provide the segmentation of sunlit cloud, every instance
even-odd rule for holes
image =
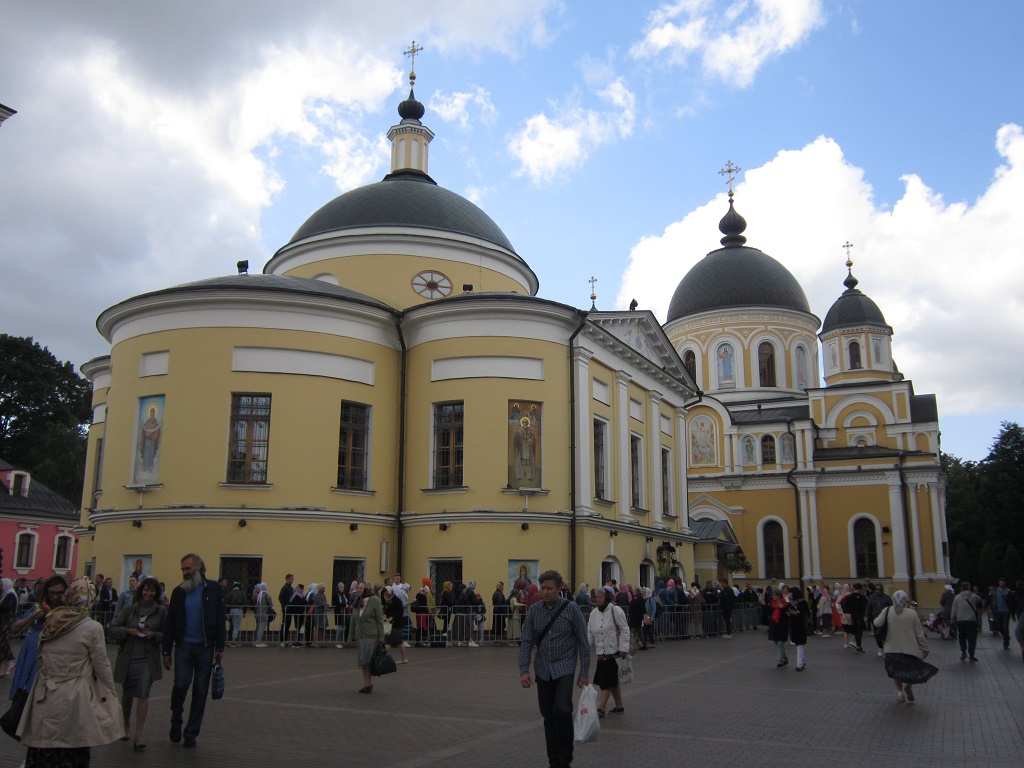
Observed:
[[[1024,203],[1024,130],[1010,123],[997,131],[995,146],[1005,162],[995,169],[991,185],[975,203],[947,202],[916,175],[904,176],[904,194],[889,211],[876,203],[863,171],[847,161],[835,140],[821,137],[799,150],[781,152],[767,164],[747,171],[736,188],[736,208],[747,219],[747,245],[764,250],[788,268],[799,280],[820,319],[842,292],[845,273],[843,243],[849,238],[859,288],[876,302],[894,331],[893,354],[899,368],[918,383],[918,390],[938,393],[944,414],[959,414],[1020,405],[1024,333],[979,333],[980,329],[1024,327],[1024,302],[1016,291],[1006,289],[1024,282],[1024,262],[1017,251],[1024,238],[1024,219],[1018,215]],[[717,247],[717,224],[729,206],[722,194],[656,234],[643,239],[633,247],[616,304],[623,309],[633,297],[663,320],[676,286],[690,268]]]
[[[644,37],[633,45],[630,52],[636,59],[662,59],[675,66],[688,67],[693,59],[699,59],[702,70],[707,76],[742,88],[749,86],[766,62],[799,44],[815,29],[825,23],[821,0],[755,0],[739,2],[713,2],[709,0],[681,0],[674,3],[663,5],[650,14]]]

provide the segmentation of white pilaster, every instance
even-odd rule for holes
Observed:
[[[894,567],[893,579],[899,581],[907,581],[909,577],[906,550],[906,535],[903,516],[900,480],[900,475],[896,472],[887,473],[889,492],[889,506],[892,536],[892,544]]]
[[[573,350],[574,360],[573,373],[575,380],[576,401],[575,406],[576,431],[575,438],[577,459],[576,464],[576,506],[589,508],[592,504],[594,487],[593,468],[593,453],[591,400],[589,382],[589,361],[594,354],[581,346]]]
[[[630,520],[631,498],[631,490],[630,475],[631,466],[629,416],[629,400],[628,385],[631,380],[629,375],[621,371],[616,371],[615,422],[617,457],[614,461],[618,471],[618,486],[617,491],[618,503],[618,517],[624,520]]]
[[[648,441],[649,469],[646,479],[651,489],[650,500],[651,519],[653,523],[661,523],[663,511],[662,507],[661,456],[661,442],[660,437],[661,427],[660,404],[663,396],[660,392],[652,390],[648,392]]]

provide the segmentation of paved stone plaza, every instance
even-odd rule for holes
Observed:
[[[790,646],[791,665],[780,672],[774,668],[774,650],[763,631],[746,631],[729,640],[717,638],[662,643],[653,651],[636,655],[637,682],[624,688],[626,714],[605,718],[598,742],[577,746],[574,766],[778,766],[811,765],[829,768],[895,766],[906,768],[967,765],[1000,768],[1021,765],[1024,753],[1024,663],[1017,643],[1007,652],[989,634],[979,641],[979,664],[960,663],[958,644],[929,637],[931,660],[942,672],[918,691],[916,705],[900,704],[868,637],[863,656],[842,648],[842,638],[809,639],[806,671],[795,673],[795,648]],[[547,766],[535,692],[519,688],[515,647],[409,649],[410,664],[377,682],[372,696],[358,695],[361,682],[353,650],[273,648],[230,648],[225,657],[227,698],[209,703],[197,749],[186,751],[168,741],[170,680],[166,678],[154,685],[144,753],[133,752],[130,741],[93,749],[93,767],[118,767],[353,766],[379,768],[510,768]],[[0,766],[19,766],[25,750],[0,733]]]

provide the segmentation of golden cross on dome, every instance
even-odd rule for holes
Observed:
[[[842,247],[846,252],[847,259],[846,264],[848,268],[852,268],[853,263],[850,257],[850,251],[853,247],[853,245],[848,239]]]
[[[411,65],[409,79],[410,77],[410,84],[413,84],[416,78],[415,71],[415,57],[418,52],[424,50],[422,46],[417,46],[415,40],[413,40],[411,46],[408,50],[403,51],[403,54],[411,57]]]
[[[719,175],[728,176],[729,196],[733,197],[733,188],[732,186],[734,175],[743,169],[735,165],[734,166],[730,159],[727,163],[725,167],[719,171]]]

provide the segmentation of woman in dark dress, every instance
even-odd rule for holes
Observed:
[[[407,665],[408,661],[403,641],[404,625],[404,607],[400,599],[390,587],[385,587],[381,594],[381,598],[385,619],[391,621],[391,628],[385,639],[386,647],[389,653],[392,647],[397,647],[401,658],[395,663]]]
[[[2,597],[0,597],[0,676],[8,676],[15,667],[14,656],[11,649],[12,633],[12,625],[15,619],[18,606],[18,598],[13,586],[13,581],[5,577],[2,581]]]
[[[122,710],[126,735],[124,739],[128,738],[133,699],[137,700],[134,745],[136,751],[144,750],[146,746],[142,737],[148,710],[150,690],[154,681],[162,678],[161,653],[162,632],[168,610],[158,602],[159,592],[159,582],[151,576],[143,579],[135,594],[133,602],[124,608],[110,624],[108,634],[111,639],[122,643],[114,667],[114,680],[122,685]]]
[[[810,608],[802,590],[795,586],[790,588],[790,638],[797,648],[797,659],[796,672],[802,671],[806,667],[805,650],[808,637],[807,629],[810,618]]]

